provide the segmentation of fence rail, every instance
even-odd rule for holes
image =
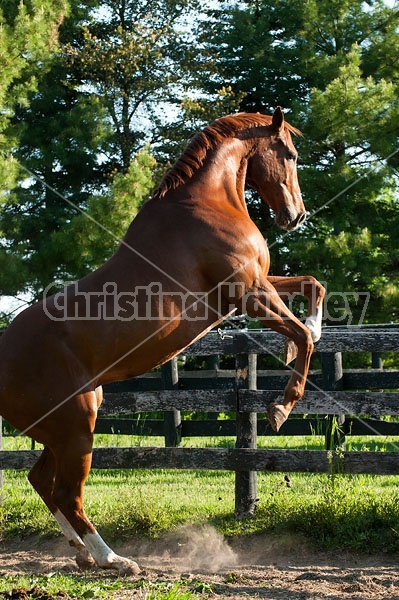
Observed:
[[[346,452],[343,445],[346,435],[354,434],[371,435],[399,435],[399,422],[380,421],[375,415],[399,415],[399,370],[382,370],[382,353],[399,351],[399,328],[349,328],[325,328],[316,349],[321,356],[321,369],[311,373],[304,397],[293,410],[293,416],[283,426],[279,435],[305,435],[315,431],[325,434],[329,450],[269,450],[256,448],[257,435],[275,435],[267,421],[256,416],[267,411],[267,406],[281,394],[289,376],[289,371],[256,371],[256,355],[269,354],[282,355],[285,338],[270,331],[230,331],[219,333],[213,330],[186,351],[189,356],[236,355],[236,368],[225,371],[212,370],[188,373],[178,371],[176,361],[172,361],[163,367],[161,373],[152,373],[128,382],[112,384],[106,387],[105,398],[99,416],[96,431],[165,436],[166,447],[96,448],[93,453],[93,468],[159,468],[232,470],[236,472],[236,513],[241,515],[253,512],[256,499],[256,471],[375,473],[379,474],[399,474],[399,452]],[[179,448],[182,437],[191,435],[235,435],[237,448]],[[29,469],[37,458],[39,450],[25,451],[0,451],[0,469]],[[373,364],[378,368],[343,370],[342,354],[346,352],[373,352]],[[181,411],[236,413],[236,421],[223,420],[191,421],[182,419]],[[167,416],[165,420],[132,418],[133,413],[161,411]],[[340,424],[338,437],[332,435],[332,421],[336,416]],[[304,414],[312,415],[310,419],[294,418]],[[355,415],[364,415],[360,420]]]
[[[394,475],[399,473],[399,452],[352,452],[335,454],[320,450],[219,448],[129,447],[125,448],[94,448],[92,468],[101,469],[159,469],[229,470],[239,472],[258,471],[281,472],[338,473]],[[1,451],[0,468],[15,469],[30,469],[42,452],[38,450],[26,450],[24,451]]]

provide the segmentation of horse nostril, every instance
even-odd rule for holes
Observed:
[[[305,222],[306,218],[306,212],[304,212],[299,215],[298,225],[300,225]]]
[[[294,229],[300,226],[306,219],[306,212],[304,212],[297,215],[297,216],[291,224],[291,227]]]

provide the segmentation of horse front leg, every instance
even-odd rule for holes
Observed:
[[[260,285],[249,290],[246,303],[246,310],[249,315],[259,320],[262,324],[292,340],[297,349],[296,361],[290,378],[284,392],[284,397],[281,402],[271,403],[268,408],[268,416],[273,430],[278,431],[287,418],[294,407],[304,394],[311,356],[313,351],[313,341],[311,333],[308,328],[295,317],[281,299],[274,285],[266,279]]]
[[[292,300],[293,295],[302,295],[306,297],[308,302],[308,311],[305,325],[309,330],[311,334],[313,342],[317,342],[321,338],[322,316],[323,302],[325,295],[325,289],[318,280],[311,276],[286,277],[282,276],[269,276],[268,280],[275,288],[280,297],[284,300],[288,301]],[[286,341],[285,350],[285,363],[288,364],[296,358],[297,354],[297,349],[294,340],[290,339]]]

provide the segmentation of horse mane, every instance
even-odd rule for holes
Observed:
[[[213,149],[225,139],[235,137],[246,129],[251,129],[252,137],[256,136],[252,128],[268,126],[272,123],[272,117],[268,115],[263,115],[259,113],[236,113],[236,114],[225,116],[216,120],[192,138],[183,153],[169,170],[165,174],[160,183],[153,193],[153,198],[161,199],[171,190],[173,190],[187,182],[200,168],[203,164],[208,151]],[[299,130],[288,123],[284,122],[284,128],[296,135],[300,134]]]

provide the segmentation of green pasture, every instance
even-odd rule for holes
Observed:
[[[258,503],[256,516],[251,520],[237,521],[234,517],[234,472],[173,470],[92,470],[86,486],[86,510],[104,537],[115,545],[122,543],[133,536],[156,538],[187,524],[199,525],[208,524],[227,537],[263,534],[303,536],[318,548],[364,552],[396,552],[399,548],[399,477],[385,476],[271,473],[258,473]],[[5,476],[4,500],[1,509],[1,540],[12,538],[22,539],[30,535],[49,536],[59,535],[56,524],[22,472],[6,471]],[[304,437],[263,437],[259,439],[259,447],[323,449],[323,436]],[[398,449],[395,438],[347,437],[347,450],[394,451]],[[142,438],[131,436],[112,436],[98,435],[95,445],[162,445],[162,438]],[[216,446],[234,444],[234,439],[218,438],[184,438],[184,445]],[[7,438],[3,441],[6,449],[28,447],[29,441],[23,438]]]

